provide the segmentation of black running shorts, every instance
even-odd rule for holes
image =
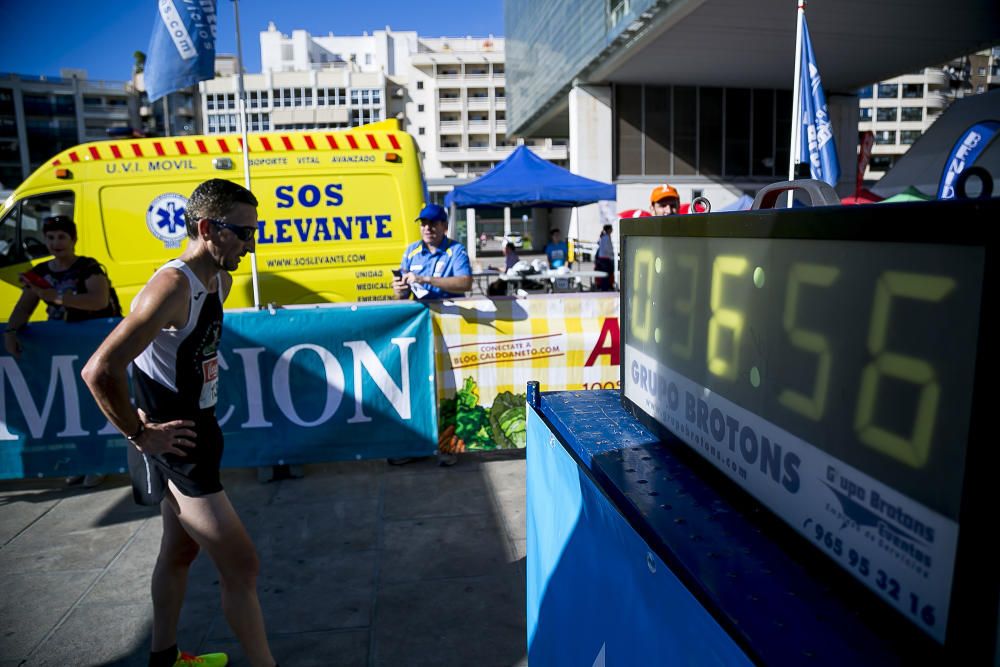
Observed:
[[[196,444],[194,448],[188,448],[185,455],[170,454],[154,455],[143,454],[130,444],[127,448],[129,468],[134,500],[141,505],[158,505],[168,490],[167,480],[172,481],[182,494],[189,497],[199,497],[209,495],[223,490],[220,478],[220,468],[223,450],[223,434],[214,415],[195,419]]]

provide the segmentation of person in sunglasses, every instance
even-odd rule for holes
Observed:
[[[218,353],[223,321],[223,303],[233,284],[229,272],[236,270],[244,256],[254,250],[257,225],[257,200],[250,191],[229,181],[214,178],[196,187],[184,211],[189,241],[182,255],[161,267],[135,298],[131,312],[109,335],[83,369],[83,378],[108,419],[129,440],[128,455],[134,500],[141,505],[159,505],[164,525],[159,554],[152,578],[153,615],[152,642],[149,666],[195,664],[210,667],[225,665],[228,659],[222,652],[193,657],[177,650],[177,626],[190,564],[201,549],[206,551],[220,573],[223,611],[252,666],[274,666],[256,588],[259,563],[253,543],[222,487],[219,470],[223,451],[223,435],[215,415],[218,375]],[[127,368],[132,363],[135,406],[129,400]]]

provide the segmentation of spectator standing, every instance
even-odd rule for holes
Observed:
[[[561,240],[561,231],[557,228],[550,229],[550,242],[546,245],[544,250],[548,261],[549,267],[553,269],[558,268],[566,264],[568,257],[568,246],[566,242]]]
[[[218,352],[223,323],[223,303],[232,286],[231,272],[236,270],[243,256],[254,249],[257,227],[257,199],[244,187],[220,178],[199,184],[189,199],[185,214],[189,242],[181,256],[160,268],[135,298],[131,313],[112,332],[83,368],[83,377],[109,422],[126,436],[133,499],[141,505],[158,505],[164,523],[159,553],[152,577],[153,625],[149,667],[220,667],[229,663],[225,653],[191,656],[177,650],[177,628],[190,565],[203,548],[219,571],[223,611],[251,666],[274,667],[256,589],[259,563],[254,545],[222,486],[219,469],[223,453],[223,435],[215,414],[219,361]],[[130,402],[127,369],[132,364],[136,406]]]
[[[421,231],[421,240],[413,243],[404,251],[398,276],[394,278],[392,285],[397,298],[406,299],[412,295],[419,300],[430,300],[461,297],[471,289],[473,280],[468,254],[464,246],[447,237],[448,217],[444,208],[435,204],[428,204],[421,211],[418,218]]]
[[[106,317],[117,317],[121,315],[121,309],[104,267],[94,258],[76,255],[77,228],[70,216],[58,215],[44,219],[42,229],[46,246],[53,259],[39,264],[20,276],[24,289],[8,319],[4,334],[4,348],[12,356],[19,360],[22,350],[17,334],[26,324],[40,302],[45,302],[48,319],[75,322]],[[90,489],[104,481],[104,475],[91,474],[66,477],[67,485],[81,484]],[[83,453],[91,463],[99,464],[94,458],[99,452],[87,451]]]
[[[651,192],[650,199],[654,216],[658,216],[677,215],[679,212],[680,200],[677,190],[673,187],[667,184],[662,184],[655,187]]]
[[[596,278],[594,281],[596,291],[611,291],[614,287],[614,250],[611,236],[613,229],[612,224],[605,224],[598,242],[594,268],[598,271],[603,271],[608,274],[606,278]]]

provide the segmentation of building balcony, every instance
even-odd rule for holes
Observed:
[[[932,109],[938,110],[939,109],[944,109],[948,104],[948,100],[946,96],[940,93],[933,92],[935,93],[929,93],[924,97],[924,101],[929,110]]]
[[[470,97],[467,101],[468,110],[488,110],[490,106],[490,99],[487,97]]]
[[[84,115],[89,116],[98,116],[117,119],[127,119],[129,112],[127,106],[93,105],[84,105],[83,108]]]
[[[461,98],[439,98],[438,103],[438,108],[442,110],[462,110],[462,102]]]
[[[506,121],[502,119],[495,120],[495,132],[506,132]]]
[[[495,109],[500,110],[506,110],[506,97],[494,97],[494,105]]]
[[[452,135],[455,134],[463,134],[463,123],[460,121],[448,121],[439,123],[439,133]]]
[[[945,88],[949,87],[949,80],[943,70],[934,68],[927,68],[925,71],[925,78],[926,82],[929,86]]]
[[[468,126],[470,131],[476,131],[485,132],[489,131],[490,127],[489,120],[469,120]]]
[[[490,150],[490,146],[488,145],[470,145],[468,149],[471,152],[485,152]]]
[[[439,146],[438,151],[442,153],[456,153],[462,150],[461,146],[444,145],[446,146]]]
[[[465,77],[466,80],[479,82],[487,80],[489,77],[489,72],[466,72]]]

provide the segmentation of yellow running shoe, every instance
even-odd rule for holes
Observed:
[[[178,651],[178,657],[174,664],[174,667],[225,667],[228,663],[228,656],[224,653],[212,653],[199,655],[197,656],[186,652]]]

